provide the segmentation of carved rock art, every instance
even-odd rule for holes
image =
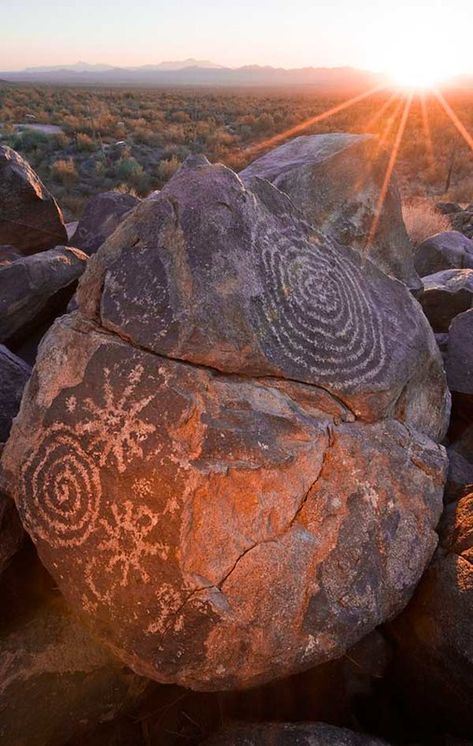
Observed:
[[[444,449],[435,442],[443,435],[449,402],[440,357],[427,321],[407,289],[349,250],[314,231],[276,188],[262,180],[249,191],[231,170],[192,158],[155,199],[141,203],[91,259],[78,291],[78,310],[57,321],[45,338],[1,462],[24,524],[64,595],[122,660],[143,676],[205,690],[236,688],[261,683],[339,656],[365,634],[404,607],[435,548],[446,465]]]

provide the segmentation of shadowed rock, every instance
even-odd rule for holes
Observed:
[[[13,501],[4,494],[0,488],[0,575],[1,575],[21,545],[24,536],[24,532],[15,506]]]
[[[229,728],[205,741],[205,746],[387,746],[385,741],[364,734],[322,723],[284,723],[239,724]]]
[[[375,232],[370,241],[370,233],[374,224],[387,167],[387,157],[375,136],[341,133],[332,133],[298,137],[269,152],[249,165],[240,175],[245,183],[251,185],[256,177],[267,179],[288,195],[310,223],[339,242],[349,246],[370,259],[383,271],[401,280],[413,290],[421,289],[421,282],[414,268],[410,241],[403,222],[399,192],[395,180],[391,180]]]
[[[473,310],[469,310],[455,317],[450,326],[448,341],[448,348],[446,362],[446,368],[448,384],[451,391],[467,395],[471,397],[473,394]]]
[[[447,508],[440,525],[440,545],[411,602],[403,614],[389,626],[398,646],[395,662],[396,679],[405,702],[416,718],[425,719],[433,730],[447,727],[453,732],[470,737],[473,727],[473,715],[471,705],[473,698],[473,640],[471,620],[473,611],[473,494],[469,494]]]
[[[448,332],[451,321],[460,313],[466,311],[472,307],[473,293],[473,269],[452,269],[439,272],[423,278],[424,288],[418,299],[435,333],[443,333]]]
[[[31,336],[36,327],[47,321],[51,322],[55,315],[65,311],[68,302],[86,265],[86,255],[78,249],[63,247],[57,247],[33,256],[21,258],[0,267],[0,341],[17,340]]]
[[[450,490],[460,490],[470,484],[473,490],[473,424],[465,429],[455,441],[449,445],[448,450],[449,464],[448,479]]]
[[[263,180],[250,192],[229,169],[192,158],[155,199],[139,205],[91,260],[78,293],[78,310],[56,322],[41,345],[39,356],[2,462],[23,521],[44,562],[71,604],[82,611],[95,630],[132,669],[155,680],[206,690],[242,688],[296,672],[336,657],[405,605],[435,547],[446,466],[445,451],[430,438],[443,434],[449,402],[439,352],[427,321],[406,288],[345,247],[340,247],[305,224],[286,196]]]
[[[434,235],[423,242],[417,247],[414,257],[415,266],[418,273],[422,277],[450,269],[473,269],[473,240],[456,231],[448,231]]]
[[[111,191],[96,195],[88,201],[75,231],[70,240],[70,244],[84,251],[89,255],[94,254],[101,245],[113,232],[130,210],[134,208],[141,201],[129,194]]]
[[[18,412],[24,388],[31,374],[31,368],[22,360],[12,353],[4,346],[0,344],[0,443],[5,442],[10,431],[12,421]]]
[[[17,153],[9,147],[0,145],[0,244],[10,244],[23,254],[32,254],[67,242],[67,234],[60,209],[52,196],[26,161]]]
[[[137,677],[114,660],[110,654],[71,615],[60,598],[44,602],[34,613],[12,630],[3,635],[0,641],[0,740],[6,744],[20,744],[24,746],[61,746],[71,738],[115,717],[124,707],[134,702],[145,689],[146,681]]]

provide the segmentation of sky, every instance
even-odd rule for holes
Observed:
[[[9,0],[0,0],[0,70],[15,70],[33,66],[72,64],[78,61],[124,65],[149,64],[192,57],[211,60],[224,65],[265,64],[284,67],[349,65],[379,71],[389,71],[397,65],[410,66],[414,64],[445,69],[448,74],[473,73],[473,47],[471,41],[473,18],[472,0],[157,0]]]

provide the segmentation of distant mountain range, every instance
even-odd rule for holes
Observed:
[[[112,86],[116,85],[143,86],[180,85],[289,87],[290,86],[311,87],[328,90],[362,90],[388,82],[384,75],[348,67],[308,67],[293,69],[277,68],[269,66],[251,65],[234,68],[226,67],[207,60],[199,60],[190,58],[182,61],[164,61],[160,63],[133,67],[120,67],[103,64],[92,64],[84,62],[61,66],[31,67],[19,71],[9,72],[0,72],[2,82],[21,82],[75,85],[95,85]],[[473,89],[473,76],[457,76],[452,83],[457,87]]]
[[[236,68],[225,67],[207,60],[198,60],[192,58],[181,61],[165,61],[158,64],[150,64],[137,67],[118,67],[109,65],[80,62],[71,65],[27,68],[23,70],[11,72],[0,72],[0,79],[11,82],[37,82],[82,85],[139,85],[144,86],[167,85],[260,86],[314,86],[319,88],[336,89],[365,88],[382,82],[382,76],[369,72],[348,67],[328,68],[320,68],[308,67],[296,69],[275,68],[270,66],[249,65]]]

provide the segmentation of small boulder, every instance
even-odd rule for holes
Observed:
[[[26,161],[16,152],[9,147],[0,145],[0,244],[10,244],[23,255],[39,252],[67,242],[67,234],[60,209],[52,196]]]
[[[70,244],[77,247],[90,255],[95,253],[102,244],[114,231],[132,209],[140,203],[139,199],[129,194],[113,191],[97,194],[89,200],[79,221],[77,227],[70,240]]]
[[[23,257],[0,267],[0,342],[9,341],[9,345],[16,349],[16,345],[24,339],[32,336],[37,327],[50,324],[55,317],[65,311],[68,303],[76,288],[78,280],[85,268],[87,257],[82,251],[74,248],[60,246],[28,257]]]
[[[466,488],[466,486],[471,485],[473,490],[473,425],[466,427],[458,438],[450,444],[447,450],[449,459],[449,464],[448,479],[449,491],[454,493]]]
[[[456,316],[451,323],[448,338],[448,347],[446,363],[446,369],[448,385],[451,391],[457,393],[467,395],[471,398],[473,394],[473,308]]]
[[[457,231],[447,231],[435,235],[422,242],[415,251],[414,258],[415,267],[421,278],[449,269],[473,269],[473,240]]]
[[[440,545],[411,602],[403,613],[388,627],[397,644],[397,652],[394,658],[394,680],[406,705],[416,718],[428,722],[431,730],[446,728],[459,735],[470,736],[473,731],[473,640],[472,627],[473,605],[473,493],[448,506],[440,524]]]
[[[31,374],[31,368],[21,359],[16,356],[3,345],[0,344],[0,443],[5,442],[7,440],[11,427],[12,421],[19,409],[24,388]]]
[[[473,299],[473,269],[452,269],[441,271],[423,278],[424,287],[418,298],[427,317],[435,333],[447,333],[451,322],[455,316],[471,308]]]
[[[264,723],[238,724],[225,730],[205,741],[205,746],[387,746],[385,741],[346,729],[323,723],[278,723]]]
[[[264,178],[286,193],[313,226],[371,259],[383,271],[401,280],[411,289],[417,291],[422,286],[413,264],[411,244],[402,217],[400,197],[395,178],[390,181],[375,232],[370,236],[375,223],[388,162],[387,156],[375,136],[341,133],[298,137],[263,155],[242,171],[240,175],[245,184],[251,185],[255,178]]]

